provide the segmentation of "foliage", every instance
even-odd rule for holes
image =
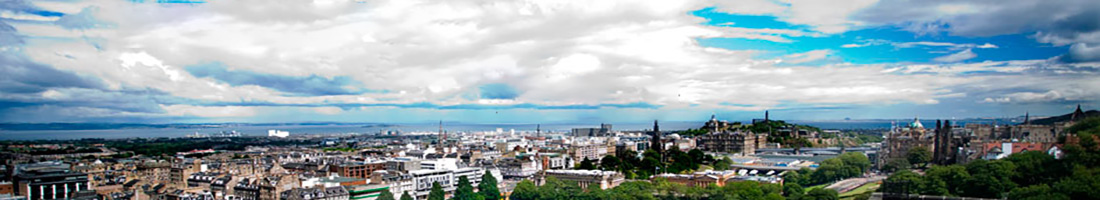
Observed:
[[[800,200],[837,200],[839,199],[837,191],[829,189],[819,188],[814,188],[807,192]]]
[[[723,158],[713,163],[714,170],[727,170],[731,169],[733,162],[729,157],[723,156]]]
[[[445,198],[445,194],[441,186],[438,182],[433,182],[431,189],[428,196],[428,200],[444,200]]]
[[[800,199],[805,193],[805,192],[801,185],[800,185],[796,183],[785,183],[783,186],[783,193],[787,198],[788,199]]]
[[[414,200],[413,196],[412,198],[411,195],[407,192],[409,191],[405,191],[400,198],[400,200]]]
[[[481,181],[478,186],[478,191],[479,195],[485,199],[492,200],[497,200],[502,199],[500,192],[498,188],[498,183],[496,179],[490,172],[491,171],[486,170],[481,179]]]
[[[511,194],[509,199],[516,200],[537,200],[539,196],[538,189],[532,181],[528,180],[524,180],[519,182]]]
[[[474,192],[472,184],[466,176],[459,176],[458,184],[453,196],[452,200],[476,200],[480,195]]]
[[[1063,147],[1064,155],[1063,159],[1057,159],[1043,151],[1029,151],[1013,154],[1001,160],[976,160],[962,165],[934,166],[925,171],[923,176],[904,170],[894,173],[884,183],[881,191],[889,193],[899,193],[906,192],[912,194],[1019,199],[1040,199],[1047,200],[1070,199],[1094,199],[1100,196],[1100,167],[1100,146],[1095,135],[1100,132],[1100,118],[1090,118],[1079,122],[1066,130],[1075,140],[1066,139]]]
[[[591,170],[596,169],[596,168],[592,160],[588,159],[589,158],[584,158],[577,168],[580,169],[587,170]]]
[[[388,190],[383,190],[379,196],[376,200],[396,200],[393,193]]]
[[[608,190],[602,190],[596,187],[592,187],[582,190],[575,182],[558,180],[548,176],[543,185],[536,187],[530,180],[525,180],[519,183],[510,198],[518,200],[543,199],[549,199],[618,200],[693,199],[757,199],[780,200],[784,199],[780,192],[783,188],[778,185],[748,181],[742,182],[731,182],[721,187],[713,185],[705,187],[691,187],[657,178],[651,182],[647,181],[628,181]]]
[[[907,159],[908,163],[915,165],[920,168],[923,168],[927,166],[928,162],[930,162],[932,158],[932,153],[928,148],[924,147],[914,147],[908,150]]]
[[[857,152],[848,152],[837,157],[824,160],[819,166],[818,168],[811,173],[800,173],[800,175],[809,174],[809,180],[805,185],[810,185],[823,184],[848,178],[860,176],[870,168],[871,164],[868,158],[864,154]]]

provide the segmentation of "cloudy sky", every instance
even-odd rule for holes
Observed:
[[[706,120],[712,113],[729,120],[748,120],[769,109],[777,118],[805,120],[891,118],[956,118],[1064,114],[1080,103],[1087,109],[1100,107],[1100,0],[881,1],[871,0],[747,0],[725,1],[550,0],[514,1],[464,0],[432,1],[404,0],[382,1],[303,0],[273,2],[261,0],[158,1],[148,0],[0,0],[0,122],[290,122],[313,121],[373,122],[424,122],[440,120],[482,123],[557,122],[637,122],[655,119],[681,121]]]

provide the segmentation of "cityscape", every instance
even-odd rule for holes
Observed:
[[[265,1],[239,0],[0,0],[0,200],[556,200],[561,199],[622,200],[871,200],[1100,199],[1100,43],[1100,1],[727,0],[638,1],[530,0],[517,1],[325,0]]]

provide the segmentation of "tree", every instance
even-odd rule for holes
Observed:
[[[917,174],[913,172],[906,170],[896,172],[887,178],[884,182],[881,189],[884,193],[893,194],[918,194],[922,185],[922,178]]]
[[[715,162],[714,162],[713,166],[715,170],[728,170],[732,167],[731,166],[733,163],[732,159],[731,159],[728,157],[723,156],[723,158]]]
[[[405,191],[400,198],[400,200],[414,200],[412,196],[407,192],[409,191]]]
[[[600,161],[600,169],[604,170],[615,171],[620,171],[620,166],[621,160],[617,157],[613,155],[605,155]]]
[[[792,199],[796,200],[801,198],[804,194],[805,193],[804,188],[800,185],[796,183],[787,183],[783,185],[783,194],[787,197],[789,197],[786,199]]]
[[[882,166],[883,171],[888,172],[893,172],[907,170],[909,169],[911,165],[908,161],[909,160],[905,159],[895,158],[896,159],[892,159],[888,160],[884,166]]]
[[[837,191],[829,189],[819,188],[815,188],[808,191],[806,195],[801,198],[803,200],[837,200],[839,199]]]
[[[797,171],[789,171],[787,172],[782,176],[784,181],[787,183],[794,183],[800,185],[806,185],[810,184],[810,180],[808,176],[808,174],[802,174],[805,173],[810,173],[808,168],[803,168]]]
[[[1021,200],[1066,200],[1071,199],[1064,194],[1059,193],[1055,193],[1048,185],[1044,184],[1039,184],[1020,188],[1016,188],[1009,192],[1008,199]]]
[[[445,200],[445,194],[441,186],[438,182],[433,182],[431,189],[428,196],[428,200]]]
[[[466,176],[459,176],[458,184],[456,189],[454,193],[453,200],[476,200],[477,194],[473,192],[473,187],[472,185]]]
[[[587,157],[583,159],[578,168],[579,169],[591,170],[596,168],[595,167],[593,161],[587,158]]]
[[[538,189],[532,181],[528,180],[523,180],[517,184],[510,196],[510,199],[515,200],[534,200],[538,199]]]
[[[497,200],[502,199],[498,187],[498,183],[494,176],[487,169],[482,176],[481,181],[478,186],[478,192],[484,199],[491,200]]]
[[[379,196],[376,200],[396,200],[393,193],[388,190],[383,190]]]
[[[865,172],[870,169],[872,164],[869,159],[866,155],[860,152],[848,152],[841,155],[837,157],[847,166],[852,166],[857,167],[860,173]]]
[[[966,185],[964,180],[968,180],[971,176],[964,166],[958,165],[951,165],[949,166],[934,166],[925,171],[925,183],[924,190],[928,192],[927,194],[939,193],[938,185],[942,183],[942,187],[946,193],[937,195],[959,195]]]
[[[1011,177],[1015,177],[1016,169],[1014,164],[1010,162],[1002,160],[987,161],[983,160],[976,160],[966,164],[966,169],[972,176],[965,181],[967,186],[963,188],[963,196],[971,197],[994,198],[1000,198],[1006,193],[1015,188],[1017,184],[1011,181]]]
[[[920,168],[926,167],[927,163],[931,161],[932,157],[931,152],[925,147],[914,147],[909,150],[907,157],[907,161],[911,164],[915,165]]]

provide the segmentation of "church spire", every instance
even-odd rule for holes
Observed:
[[[1030,125],[1029,114],[1029,112],[1025,112],[1025,116],[1024,123],[1022,124],[1029,125]]]
[[[1085,117],[1080,104],[1078,104],[1076,109],[1072,114],[1070,120],[1071,121],[1077,121]]]

